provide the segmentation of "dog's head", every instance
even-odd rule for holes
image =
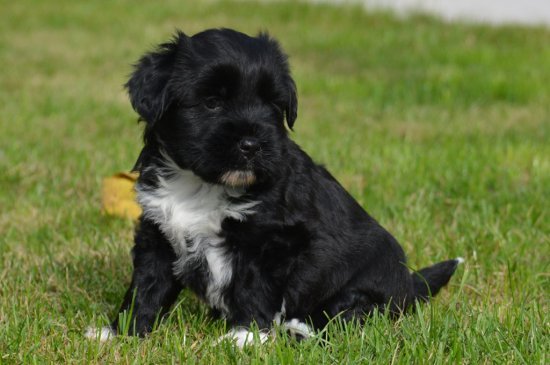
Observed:
[[[295,84],[290,75],[286,57],[275,40],[264,33],[255,38],[229,29],[213,29],[189,37],[179,31],[172,41],[161,45],[155,52],[149,53],[140,59],[127,85],[132,105],[146,123],[145,132],[145,143],[158,144],[180,167],[191,170],[205,181],[239,187],[245,187],[275,178],[288,140],[285,120],[291,129],[297,116],[297,100]]]

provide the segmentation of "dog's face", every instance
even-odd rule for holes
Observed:
[[[146,55],[139,61],[127,85],[133,107],[146,123],[145,136],[146,143],[158,143],[180,167],[191,170],[206,181],[236,187],[246,187],[276,178],[279,165],[284,157],[285,144],[289,141],[284,121],[292,128],[297,112],[297,101],[295,85],[289,73],[286,58],[275,41],[262,34],[257,37],[252,37],[230,30],[207,30],[190,38],[179,32],[172,42],[161,45],[157,51]]]

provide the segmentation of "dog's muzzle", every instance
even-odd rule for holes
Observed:
[[[256,182],[256,176],[253,171],[243,170],[235,170],[233,171],[229,171],[225,173],[221,176],[220,181],[225,185],[232,187],[246,187],[250,186]]]

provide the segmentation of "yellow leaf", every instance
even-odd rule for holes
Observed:
[[[138,173],[131,173],[121,172],[103,179],[102,188],[102,209],[106,214],[134,219],[138,219],[141,213],[141,209],[136,200],[135,183],[138,177]]]

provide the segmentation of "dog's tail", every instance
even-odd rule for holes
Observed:
[[[430,297],[435,296],[440,290],[444,286],[448,283],[451,277],[460,263],[464,262],[464,258],[458,258],[441,262],[412,273],[413,284],[415,300],[420,301],[428,301]]]

